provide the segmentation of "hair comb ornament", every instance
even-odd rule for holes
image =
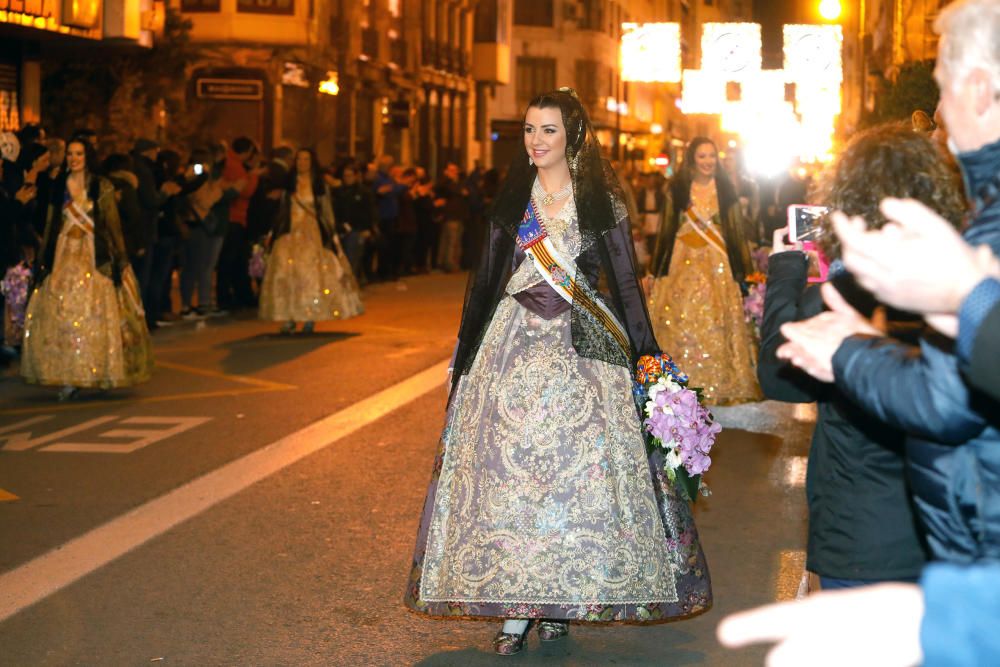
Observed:
[[[569,95],[578,101],[579,101],[579,97],[576,91],[571,87],[564,87],[566,86],[558,88],[558,91]]]

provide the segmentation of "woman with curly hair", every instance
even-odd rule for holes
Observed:
[[[760,390],[754,374],[752,337],[744,316],[742,291],[745,278],[753,270],[740,203],[735,189],[719,162],[717,148],[709,138],[697,137],[688,144],[680,171],[670,184],[664,219],[650,266],[653,279],[650,308],[655,335],[660,346],[671,353],[690,378],[691,386],[700,387],[707,402],[722,405],[760,400]]]
[[[779,330],[784,323],[810,318],[825,309],[817,284],[807,285],[808,259],[800,247],[785,244],[787,227],[774,232],[774,249],[769,265],[758,374],[765,395],[770,399],[799,403],[818,402],[818,415],[808,461],[806,489],[809,511],[807,569],[819,576],[822,588],[842,588],[882,581],[916,581],[928,556],[922,530],[915,517],[904,469],[904,434],[874,418],[839,391],[834,384],[820,383],[774,355],[784,339]],[[878,126],[852,138],[822,180],[815,199],[829,208],[864,217],[874,229],[887,223],[878,206],[885,197],[916,198],[958,226],[967,210],[956,172],[931,138],[902,124]],[[820,243],[824,256],[832,262],[829,279],[852,305],[865,315],[880,313],[879,319],[901,336],[917,323],[882,308],[839,267],[839,240],[824,219]]]
[[[483,255],[470,281],[459,333],[447,419],[421,523],[406,602],[412,610],[430,615],[495,617],[506,620],[493,641],[496,654],[510,655],[523,649],[530,624],[537,622],[541,641],[557,640],[569,634],[569,621],[656,621],[703,612],[711,603],[710,580],[690,509],[682,490],[663,475],[662,459],[647,456],[640,419],[632,395],[632,369],[640,356],[658,352],[637,277],[630,226],[619,182],[602,155],[587,113],[573,91],[562,89],[532,99],[524,116],[523,143],[493,204]]]
[[[83,387],[106,389],[131,385],[148,380],[153,366],[151,344],[137,285],[125,247],[113,184],[92,172],[97,162],[92,146],[78,138],[67,143],[65,172],[54,182],[47,210],[44,238],[36,272],[36,287],[28,305],[20,373],[28,383],[61,386],[60,400],[70,399]]]

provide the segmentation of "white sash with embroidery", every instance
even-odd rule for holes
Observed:
[[[565,259],[557,249],[544,228],[535,210],[534,201],[530,201],[518,229],[517,242],[543,278],[559,295],[569,303],[577,303],[602,324],[621,349],[627,359],[631,359],[631,348],[628,337],[615,316],[601,300],[591,297],[589,293],[580,286],[575,277],[576,271],[574,263]]]
[[[686,216],[691,223],[691,227],[710,247],[727,257],[726,249],[720,243],[718,238],[708,232],[713,224],[711,220],[703,220],[697,213],[692,206],[685,211]]]

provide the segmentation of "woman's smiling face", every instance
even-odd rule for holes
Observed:
[[[527,153],[537,167],[543,169],[555,166],[566,159],[567,134],[563,124],[562,113],[558,107],[544,108],[530,107],[527,111],[524,123],[524,142]]]

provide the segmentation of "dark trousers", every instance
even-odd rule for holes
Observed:
[[[251,250],[245,228],[238,224],[230,224],[222,248],[218,263],[217,288],[217,307],[224,309],[255,306],[255,301],[248,273],[248,266]]]
[[[178,238],[168,237],[157,240],[154,245],[148,283],[145,291],[144,306],[146,310],[147,321],[152,328],[164,312],[171,310],[169,294],[169,286],[170,276],[175,264],[178,247]]]
[[[141,256],[134,256],[130,258],[130,262],[137,281],[140,297],[143,302],[143,307],[147,314],[150,312],[150,305],[147,301],[147,293],[151,275],[153,253],[155,248],[151,244]]]
[[[397,218],[379,220],[380,236],[377,251],[378,277],[383,280],[395,280],[398,276],[398,266],[399,260],[396,234]]]

